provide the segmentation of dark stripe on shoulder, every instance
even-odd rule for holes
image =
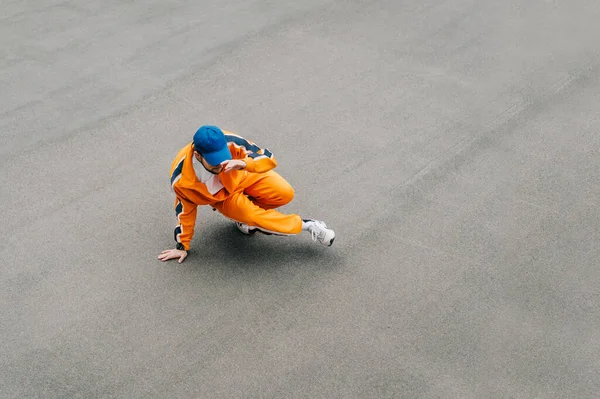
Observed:
[[[175,180],[182,172],[185,156],[179,163],[175,169],[174,170],[171,177],[171,186]]]
[[[269,158],[272,158],[272,153],[266,148],[263,150],[264,154],[260,154],[261,148],[249,142],[245,139],[238,136],[232,135],[225,135],[228,142],[232,142],[238,145],[245,147],[247,151],[252,153],[248,155],[252,158],[255,158],[263,155]]]
[[[225,135],[226,138],[228,142],[232,142],[236,144],[244,147],[249,151],[253,152],[257,152],[261,149],[257,146],[252,144],[245,139],[238,136],[232,135]]]

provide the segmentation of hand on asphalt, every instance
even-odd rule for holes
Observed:
[[[188,254],[187,251],[183,250],[173,249],[169,249],[171,250],[166,250],[161,252],[161,253],[158,257],[159,260],[164,261],[162,262],[167,261],[171,259],[179,258],[178,263],[182,263],[185,258],[186,258]]]

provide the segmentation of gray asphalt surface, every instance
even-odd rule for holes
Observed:
[[[0,227],[0,398],[595,398],[600,390],[600,46],[600,2],[547,0],[261,1],[3,1],[0,10],[0,177],[2,216]],[[201,124],[217,124],[271,149],[279,161],[278,171],[296,188],[296,199],[282,210],[324,220],[338,233],[331,249],[314,244],[306,233],[296,237],[242,236],[231,223],[205,207],[200,209],[192,253],[183,264],[158,262],[158,252],[173,247],[174,214],[169,183],[170,161]]]

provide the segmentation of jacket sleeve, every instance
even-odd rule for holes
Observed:
[[[262,173],[274,169],[277,165],[274,155],[266,148],[262,149],[252,142],[240,136],[231,133],[225,134],[233,159],[241,159],[245,161],[247,165],[246,168],[249,172]]]
[[[197,205],[192,203],[176,192],[176,197],[174,205],[176,215],[178,223],[174,231],[174,238],[176,242],[182,244],[186,251],[190,249],[190,243],[193,237],[197,213]]]

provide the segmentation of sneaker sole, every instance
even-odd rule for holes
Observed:
[[[333,243],[336,237],[335,232],[333,236],[331,239],[330,239],[328,244],[325,242],[322,243],[327,246],[331,246]]]
[[[237,229],[241,234],[249,236],[254,234],[258,231],[260,231],[257,229],[253,229],[246,233],[237,226],[237,222],[235,225]]]

